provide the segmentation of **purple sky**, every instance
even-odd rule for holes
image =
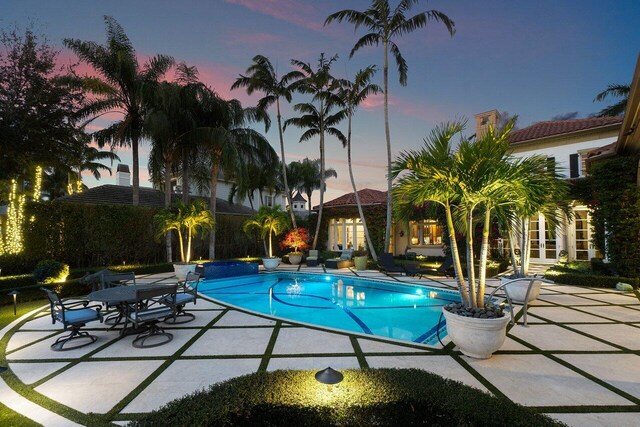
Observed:
[[[441,10],[456,22],[457,34],[451,39],[441,25],[434,24],[397,41],[409,66],[408,87],[399,86],[394,64],[390,74],[391,127],[393,153],[418,147],[435,124],[496,108],[520,116],[519,127],[574,111],[582,118],[603,107],[592,102],[595,94],[611,83],[629,83],[640,47],[640,33],[637,29],[640,7],[638,0],[541,0],[533,2],[513,1],[438,1],[421,2],[414,12],[430,9]],[[370,3],[364,0],[273,0],[145,1],[64,1],[0,0],[0,26],[6,28],[14,24],[24,28],[30,22],[54,44],[62,47],[62,39],[68,37],[105,43],[103,15],[113,15],[124,28],[141,58],[162,52],[198,67],[202,78],[224,97],[236,97],[248,106],[257,100],[257,96],[250,98],[242,91],[229,92],[229,86],[257,54],[267,55],[282,73],[287,72],[292,58],[314,63],[321,52],[340,55],[333,72],[339,77],[351,77],[359,69],[371,64],[381,65],[381,48],[368,48],[360,51],[349,61],[348,54],[358,36],[348,24],[321,25],[327,15],[343,8],[364,10]],[[382,99],[378,97],[368,101],[355,117],[353,138],[354,164],[358,188],[385,189],[385,150]],[[327,165],[337,170],[339,178],[328,181],[327,199],[332,199],[350,190],[346,162],[346,152],[335,139],[327,138]],[[317,142],[298,143],[300,130],[291,127],[285,134],[287,161],[319,157]],[[146,168],[149,145],[141,146],[141,185],[149,186]],[[89,186],[116,182],[107,173],[99,183],[91,177],[84,178]],[[277,131],[274,127],[266,136],[277,149]],[[131,163],[130,150],[118,149],[124,163]],[[284,117],[291,117],[291,109],[285,106]],[[62,58],[69,58],[71,53],[63,51]],[[381,84],[381,70],[376,78]],[[301,96],[293,102],[305,101]]]

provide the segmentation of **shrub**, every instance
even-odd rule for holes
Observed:
[[[33,273],[36,281],[46,284],[53,283],[59,283],[64,282],[69,274],[69,266],[61,262],[49,259],[48,260],[44,260],[38,263]]]
[[[545,277],[550,279],[557,283],[569,285],[611,288],[615,288],[617,283],[620,282],[628,283],[638,289],[639,278],[633,278],[613,276],[609,276],[571,272],[570,270],[555,266],[551,268],[545,273]]]
[[[245,425],[284,426],[292,425],[309,426],[347,425],[352,426],[387,425],[419,425],[546,426],[558,426],[562,424],[505,399],[501,399],[454,381],[418,369],[368,369],[344,371],[344,381],[329,392],[322,385],[317,383],[311,371],[287,371],[261,372],[236,378],[173,401],[162,408],[131,423],[130,426],[162,426],[185,425],[214,426]]]
[[[591,258],[590,263],[591,270],[595,273],[607,276],[612,276],[613,272],[610,264],[606,263],[602,259],[598,258]]]
[[[24,254],[7,254],[0,256],[0,268],[3,276],[21,274],[33,271],[35,265],[37,261],[31,255],[22,253]]]

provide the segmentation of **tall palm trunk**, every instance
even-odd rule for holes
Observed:
[[[166,209],[171,203],[171,176],[172,162],[171,158],[165,158],[164,185],[164,193],[165,198],[164,203]],[[167,231],[165,238],[166,252],[167,262],[172,262],[172,235],[171,231]]]
[[[521,220],[521,231],[522,235],[521,242],[521,255],[520,270],[519,277],[526,277],[528,272],[529,254],[530,250],[529,233],[529,218],[524,218],[524,216]]]
[[[455,232],[451,210],[451,206],[447,203],[445,206],[447,229],[449,235],[454,271],[457,284],[461,296],[462,302],[466,305],[468,305],[469,299],[469,294],[464,282],[464,278],[462,273],[462,269],[459,252]]]
[[[296,220],[293,211],[292,199],[289,188],[287,176],[285,156],[283,135],[281,119],[281,115],[279,101],[279,96],[276,99],[277,114],[277,118],[279,134],[281,154],[282,164],[282,168],[283,180],[285,192],[289,206],[289,212],[292,224],[295,230],[297,227]]]
[[[212,167],[210,189],[210,210],[212,215],[214,219],[216,218],[217,202],[217,179],[219,168],[219,153],[212,153]],[[214,261],[215,258],[215,251],[216,235],[215,228],[210,232],[209,239],[209,258]]]
[[[323,209],[324,198],[325,182],[325,158],[324,135],[324,119],[323,121],[324,108],[322,98],[320,101],[319,134],[320,132],[320,158],[321,168],[320,172],[321,176],[320,195],[319,208],[316,227],[315,233],[312,246],[312,250],[316,250],[319,235],[321,224]]]
[[[511,220],[508,226],[509,248],[513,271],[513,276],[516,277],[518,276],[518,268],[515,250],[516,250],[515,245],[515,241],[516,237],[513,228],[513,224]]]
[[[362,223],[367,245],[370,253],[374,261],[377,262],[377,255],[372,241],[370,237],[369,232],[356,186],[352,168],[351,147],[352,123],[352,113],[350,110],[348,117],[347,149],[348,165],[349,174],[360,218]]]
[[[312,209],[311,198],[312,192],[308,192],[306,193],[307,197],[307,200],[309,204],[308,207],[308,218],[312,217],[311,216]]]
[[[182,177],[182,200],[185,204],[189,203],[190,182],[189,157],[189,150],[186,148],[182,148],[182,170],[183,168]]]
[[[185,252],[184,251],[184,243],[181,229],[179,226],[177,230],[178,234],[178,237],[180,249],[181,260],[182,262],[186,262]]]
[[[139,205],[139,145],[139,139],[138,135],[133,135],[132,140],[132,154],[133,158],[132,167],[132,185],[133,201],[133,205],[135,206]]]
[[[268,246],[268,254],[269,258],[271,258],[273,257],[272,246],[272,234],[273,233],[269,232],[268,241],[269,241]]]
[[[188,244],[186,253],[186,257],[185,262],[189,263],[191,259],[191,255],[192,239],[192,232],[191,227],[188,231]]]
[[[489,237],[491,217],[491,211],[490,204],[486,204],[483,231],[482,242],[479,265],[479,280],[476,301],[477,307],[484,307],[484,299],[486,279],[486,263],[488,255],[489,243]]]
[[[383,79],[384,91],[384,105],[385,133],[387,152],[387,207],[386,216],[385,239],[385,246],[383,250],[385,252],[389,250],[390,242],[391,225],[392,217],[392,177],[391,170],[392,160],[390,136],[389,114],[388,101],[388,41],[384,40],[384,47]]]
[[[476,289],[475,276],[474,261],[473,238],[473,234],[474,230],[473,225],[473,208],[472,206],[467,215],[467,268],[468,272],[467,272],[469,292],[469,297],[470,307],[476,307]]]

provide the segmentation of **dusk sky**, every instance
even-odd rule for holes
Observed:
[[[630,82],[640,47],[640,0],[444,1],[422,1],[411,14],[428,9],[440,10],[456,22],[456,35],[450,38],[443,26],[434,23],[396,41],[409,65],[408,87],[400,87],[394,62],[390,74],[390,111],[392,146],[394,153],[418,147],[435,124],[494,109],[520,115],[519,127],[575,111],[581,118],[600,110],[604,104],[593,103],[594,96],[609,84]],[[367,0],[220,0],[198,1],[62,1],[0,0],[0,27],[6,29],[14,25],[24,29],[30,22],[55,45],[60,47],[63,61],[73,56],[62,48],[62,40],[69,37],[105,43],[104,15],[111,15],[122,25],[142,59],[157,53],[167,54],[198,67],[202,79],[224,97],[240,99],[245,106],[253,105],[259,96],[248,97],[241,89],[232,92],[228,89],[236,77],[244,71],[256,53],[268,56],[282,74],[290,70],[290,60],[294,58],[314,64],[320,53],[340,55],[333,72],[338,77],[352,77],[357,70],[371,64],[382,65],[382,47],[362,49],[350,60],[348,56],[353,44],[363,33],[344,23],[322,27],[326,15],[345,8],[364,10],[371,3]],[[381,95],[368,100],[355,116],[353,137],[354,165],[358,187],[384,190],[386,161],[382,101]],[[337,169],[338,179],[328,180],[327,200],[350,191],[345,151],[335,139],[327,138],[327,166]],[[319,157],[317,142],[298,143],[301,130],[290,128],[285,133],[287,161]],[[141,185],[150,186],[146,169],[149,144],[145,142],[140,149]],[[115,182],[115,178],[104,174],[100,182],[85,176],[88,186]],[[118,152],[124,163],[131,164],[130,150],[119,148]],[[266,133],[274,148],[278,148],[276,127]],[[285,106],[284,118],[291,117],[292,109]],[[375,80],[382,86],[381,68]],[[305,101],[301,95],[294,102]]]

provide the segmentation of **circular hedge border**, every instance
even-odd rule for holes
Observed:
[[[314,379],[314,371],[278,371],[257,373],[235,378],[173,401],[161,408],[134,421],[130,426],[220,426],[243,425],[283,426],[318,426],[337,425],[360,426],[397,426],[421,424],[435,426],[559,426],[564,424],[502,398],[498,398],[466,385],[417,369],[365,369],[343,371],[345,380],[330,391]]]

